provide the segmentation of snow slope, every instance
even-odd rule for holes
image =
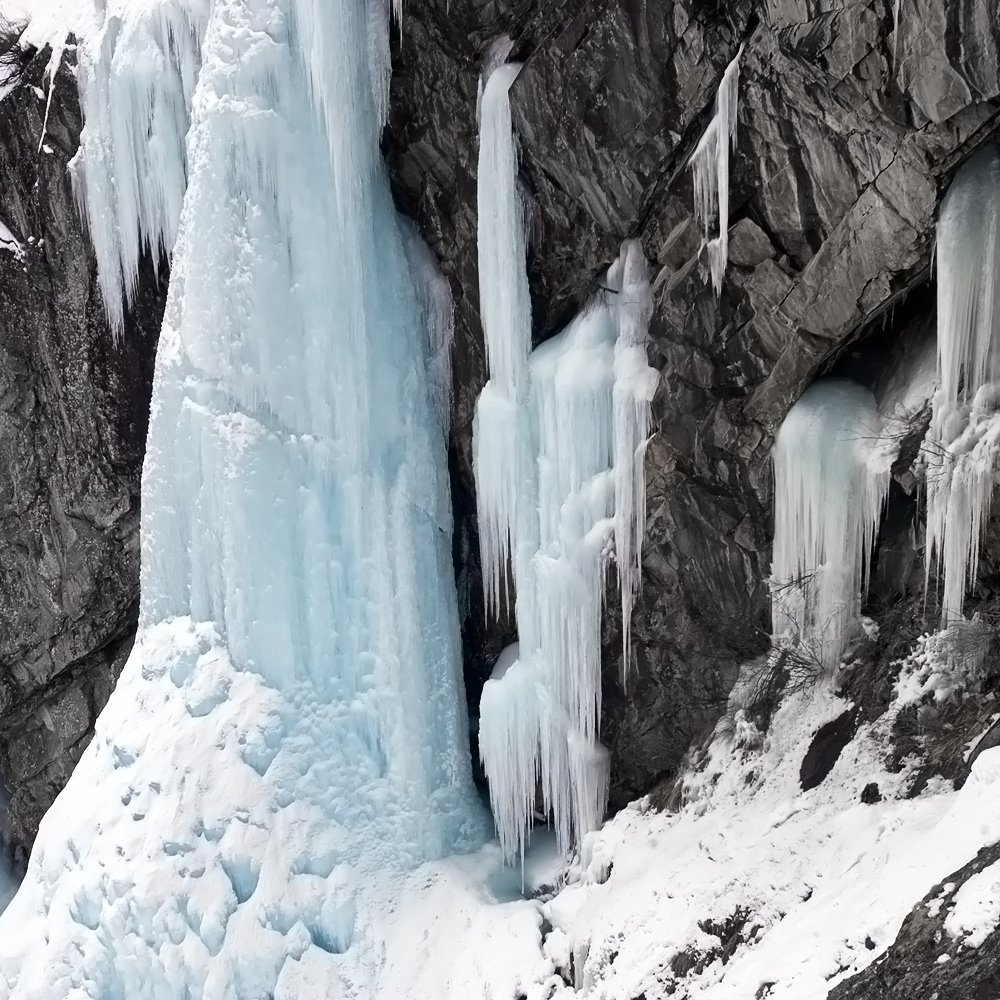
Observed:
[[[884,767],[892,718],[903,705],[940,686],[947,671],[932,642],[923,642],[904,667],[893,708],[875,724],[863,724],[821,785],[803,793],[799,783],[799,767],[817,730],[849,709],[827,679],[786,699],[765,736],[738,709],[721,725],[703,763],[687,777],[687,804],[675,815],[650,810],[646,801],[634,804],[585,841],[579,864],[570,872],[567,886],[541,908],[552,931],[542,947],[555,961],[562,955],[562,974],[537,983],[527,995],[533,1000],[582,996],[606,1000],[679,996],[717,1000],[821,1000],[836,983],[865,967],[893,941],[905,915],[934,885],[1000,836],[1000,748],[983,752],[960,793],[939,779],[914,799],[901,798],[911,781],[909,766],[894,775]],[[990,868],[965,888],[948,930],[974,947],[1000,919],[993,891],[997,873]],[[874,781],[883,801],[863,805],[860,792]]]

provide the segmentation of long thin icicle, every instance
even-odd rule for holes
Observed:
[[[960,171],[942,202],[937,232],[939,390],[934,399],[932,421],[923,450],[927,496],[927,579],[933,567],[943,574],[942,614],[946,625],[961,618],[966,590],[975,583],[983,531],[989,511],[1000,436],[1000,226],[1000,151],[992,146],[974,156]]]
[[[836,667],[859,616],[861,594],[866,590],[872,549],[889,482],[889,464],[879,443],[879,419],[873,396],[867,389],[843,379],[829,379],[814,383],[788,413],[776,438],[773,454],[775,478],[775,530],[771,587],[772,624],[775,643],[796,648],[805,658],[831,669]]]
[[[508,93],[521,65],[503,63],[510,50],[510,40],[502,39],[492,49],[484,69],[485,76],[480,95],[480,148],[478,170],[478,244],[480,287],[480,307],[490,378],[477,404],[474,435],[483,445],[476,458],[477,504],[481,556],[487,611],[496,613],[510,595],[511,562],[516,559],[513,523],[518,516],[519,486],[533,474],[521,459],[529,452],[521,420],[531,333],[531,309],[527,278],[524,212],[517,179],[517,154]]]
[[[730,150],[735,151],[737,144],[739,67],[743,46],[727,67],[718,90],[714,116],[690,158],[694,184],[695,214],[703,229],[703,240],[707,248],[713,288],[720,295],[728,260],[728,243]],[[718,235],[711,238],[712,224],[718,219]]]

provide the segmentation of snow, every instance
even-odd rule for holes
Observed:
[[[540,907],[557,940],[542,951],[573,954],[575,976],[540,978],[527,993],[528,999],[586,997],[592,1000],[627,1000],[642,995],[653,1000],[677,993],[693,1000],[747,1000],[771,983],[766,996],[778,1000],[818,1000],[840,981],[867,966],[893,941],[905,915],[931,888],[1000,836],[1000,748],[983,752],[960,793],[940,782],[915,799],[902,798],[912,778],[909,766],[896,775],[885,771],[884,760],[897,703],[879,722],[862,725],[821,786],[802,793],[798,780],[799,766],[816,730],[848,709],[828,678],[787,698],[764,736],[742,712],[737,695],[701,766],[687,774],[684,804],[677,814],[657,813],[641,800],[584,840],[578,862],[569,869],[566,887]],[[966,893],[953,925],[974,944],[1000,919],[994,876],[985,871]],[[737,914],[744,918],[744,936],[726,957],[716,930]],[[670,963],[686,952],[705,959],[702,968],[678,975]],[[860,803],[861,790],[875,780],[884,800],[871,806]]]
[[[451,514],[442,419],[434,400],[432,351],[445,350],[448,308],[423,264],[413,274],[378,148],[384,72],[380,0],[329,4],[300,0],[110,3],[80,35],[80,84],[87,125],[74,172],[93,236],[108,313],[117,320],[143,250],[172,254],[169,294],[159,347],[143,486],[140,638],[84,758],[42,826],[23,886],[4,916],[0,939],[0,981],[15,998],[297,997],[309,988],[322,995],[375,996],[390,953],[388,918],[410,873],[422,863],[483,844],[490,826],[472,788],[451,555]],[[439,877],[462,881],[447,865]]]
[[[975,584],[983,529],[988,517],[1000,439],[1000,302],[998,241],[1000,228],[1000,150],[991,145],[971,158],[960,170],[942,202],[937,230],[938,312],[938,369],[941,386],[934,400],[932,423],[923,448],[927,488],[927,571],[943,575],[942,611],[945,624],[961,618],[966,590]]]
[[[727,67],[717,93],[714,115],[691,156],[690,165],[693,173],[695,214],[703,229],[703,244],[707,246],[712,283],[716,294],[720,294],[728,261],[730,151],[737,148],[739,66],[743,49],[742,44],[737,54]],[[718,235],[710,239],[713,220],[718,220]]]
[[[775,530],[771,588],[772,626],[776,644],[792,647],[807,661],[833,669],[859,621],[862,592],[866,589],[872,547],[888,489],[891,458],[880,444],[881,421],[870,391],[840,378],[814,382],[788,413],[776,437],[773,453],[775,477]]]
[[[965,946],[975,948],[980,946],[1000,922],[1000,866],[994,864],[968,879],[954,895],[953,907],[945,918],[944,926],[949,935],[962,941]]]
[[[13,254],[18,259],[23,259],[25,253],[23,245],[14,235],[6,225],[0,220],[0,250],[6,251]]]

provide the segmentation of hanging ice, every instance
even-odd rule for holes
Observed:
[[[923,448],[927,497],[927,573],[934,567],[943,575],[942,609],[946,625],[961,618],[966,589],[975,583],[980,549],[992,495],[1000,435],[1000,181],[1000,150],[992,146],[975,155],[960,171],[942,202],[937,233],[938,331],[938,366],[940,387],[934,399],[932,422]]]
[[[477,404],[475,436],[483,444],[477,453],[485,457],[485,463],[476,465],[478,516],[487,609],[494,611],[510,596],[511,562],[514,557],[514,525],[520,487],[533,472],[520,461],[529,450],[522,438],[528,431],[522,425],[527,359],[530,351],[531,329],[523,207],[517,180],[517,155],[508,94],[521,65],[503,63],[511,45],[504,39],[489,54],[479,100],[480,144],[478,175],[478,241],[480,288],[480,309],[491,378]]]
[[[24,886],[1,920],[0,993],[25,1000],[216,997],[379,996],[381,928],[402,871],[478,838],[484,831],[471,787],[461,687],[447,472],[441,422],[430,397],[425,313],[440,313],[436,346],[443,347],[447,306],[415,288],[378,150],[385,67],[382,0],[234,0],[110,3],[79,28],[82,99],[89,118],[78,171],[111,315],[132,284],[141,250],[173,249],[169,297],[159,348],[143,490],[141,623],[139,641],[77,771],[42,825]]]
[[[861,595],[866,588],[871,553],[889,483],[890,456],[879,445],[880,423],[872,394],[863,387],[839,378],[815,382],[789,412],[777,435],[773,452],[775,487],[775,527],[771,588],[772,627],[776,644],[792,647],[816,666],[836,667],[859,616]]]
[[[695,214],[703,229],[703,239],[708,251],[709,265],[715,292],[720,295],[728,260],[730,149],[735,151],[737,143],[739,64],[743,49],[742,45],[736,55],[726,68],[717,95],[714,116],[691,156],[690,162],[694,183]],[[717,218],[719,235],[711,238],[712,224]]]
[[[598,741],[601,691],[601,619],[606,565],[616,544],[626,620],[638,589],[645,507],[643,461],[656,376],[644,353],[652,302],[645,258],[637,241],[627,241],[605,280],[608,288],[561,333],[528,356],[530,316],[525,267],[525,249],[508,94],[517,67],[500,65],[487,77],[482,96],[479,241],[481,297],[491,376],[478,401],[474,433],[474,455],[484,573],[490,608],[496,608],[511,560],[519,637],[518,657],[486,683],[480,706],[480,747],[501,843],[508,858],[522,854],[535,808],[552,813],[562,849],[601,821],[606,797],[607,759]]]

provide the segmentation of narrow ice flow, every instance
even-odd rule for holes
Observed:
[[[141,621],[137,645],[72,781],[43,822],[24,884],[2,919],[0,993],[25,1000],[215,997],[377,996],[385,956],[384,923],[404,874],[423,861],[479,843],[487,830],[471,785],[451,554],[451,516],[442,421],[433,401],[434,356],[447,339],[448,308],[422,265],[413,273],[378,150],[385,69],[382,0],[232,0],[111,3],[80,36],[82,106],[89,119],[76,170],[113,319],[144,251],[171,253],[170,289],[158,354],[143,490]]]
[[[1000,150],[994,145],[976,154],[959,172],[942,202],[937,230],[938,368],[940,387],[934,399],[932,422],[923,449],[927,495],[927,573],[943,576],[942,611],[945,624],[961,618],[966,590],[975,584],[983,530],[988,517],[1000,438],[1000,230]]]
[[[865,388],[840,378],[816,381],[788,413],[776,437],[773,453],[775,484],[775,528],[771,585],[772,629],[776,645],[796,650],[806,666],[835,667],[858,622],[862,592],[867,588],[871,552],[888,489],[890,464],[880,443],[880,422],[873,395]]]
[[[480,306],[490,379],[478,403],[475,436],[484,439],[480,452],[485,462],[476,465],[479,531],[487,610],[495,612],[511,598],[511,563],[517,556],[514,550],[514,527],[521,487],[531,478],[531,469],[519,463],[530,450],[524,438],[528,431],[522,424],[527,361],[531,345],[531,310],[526,268],[526,240],[523,203],[517,176],[517,152],[508,94],[521,65],[503,62],[510,50],[509,40],[499,38],[488,55],[479,97],[480,147],[478,168],[477,233],[480,286]]]
[[[714,115],[691,156],[690,165],[693,173],[695,214],[703,229],[703,243],[707,248],[712,283],[716,294],[720,294],[728,261],[730,152],[737,149],[738,98],[740,58],[743,50],[742,46],[727,67],[717,93]],[[711,238],[712,225],[715,220],[718,224],[718,235]]]
[[[627,241],[606,279],[606,288],[563,332],[531,353],[523,219],[508,91],[519,67],[493,61],[482,92],[479,239],[481,298],[491,377],[478,399],[474,430],[474,456],[483,568],[488,608],[493,613],[514,591],[519,640],[517,660],[503,666],[485,686],[480,705],[480,751],[489,782],[494,817],[505,856],[522,858],[534,814],[552,814],[561,851],[601,821],[607,794],[607,754],[598,741],[601,691],[601,619],[606,571],[612,550],[616,552],[626,621],[625,646],[629,644],[628,621],[639,587],[645,509],[643,460],[657,375],[648,365],[645,345],[652,306],[646,261],[638,241]]]

